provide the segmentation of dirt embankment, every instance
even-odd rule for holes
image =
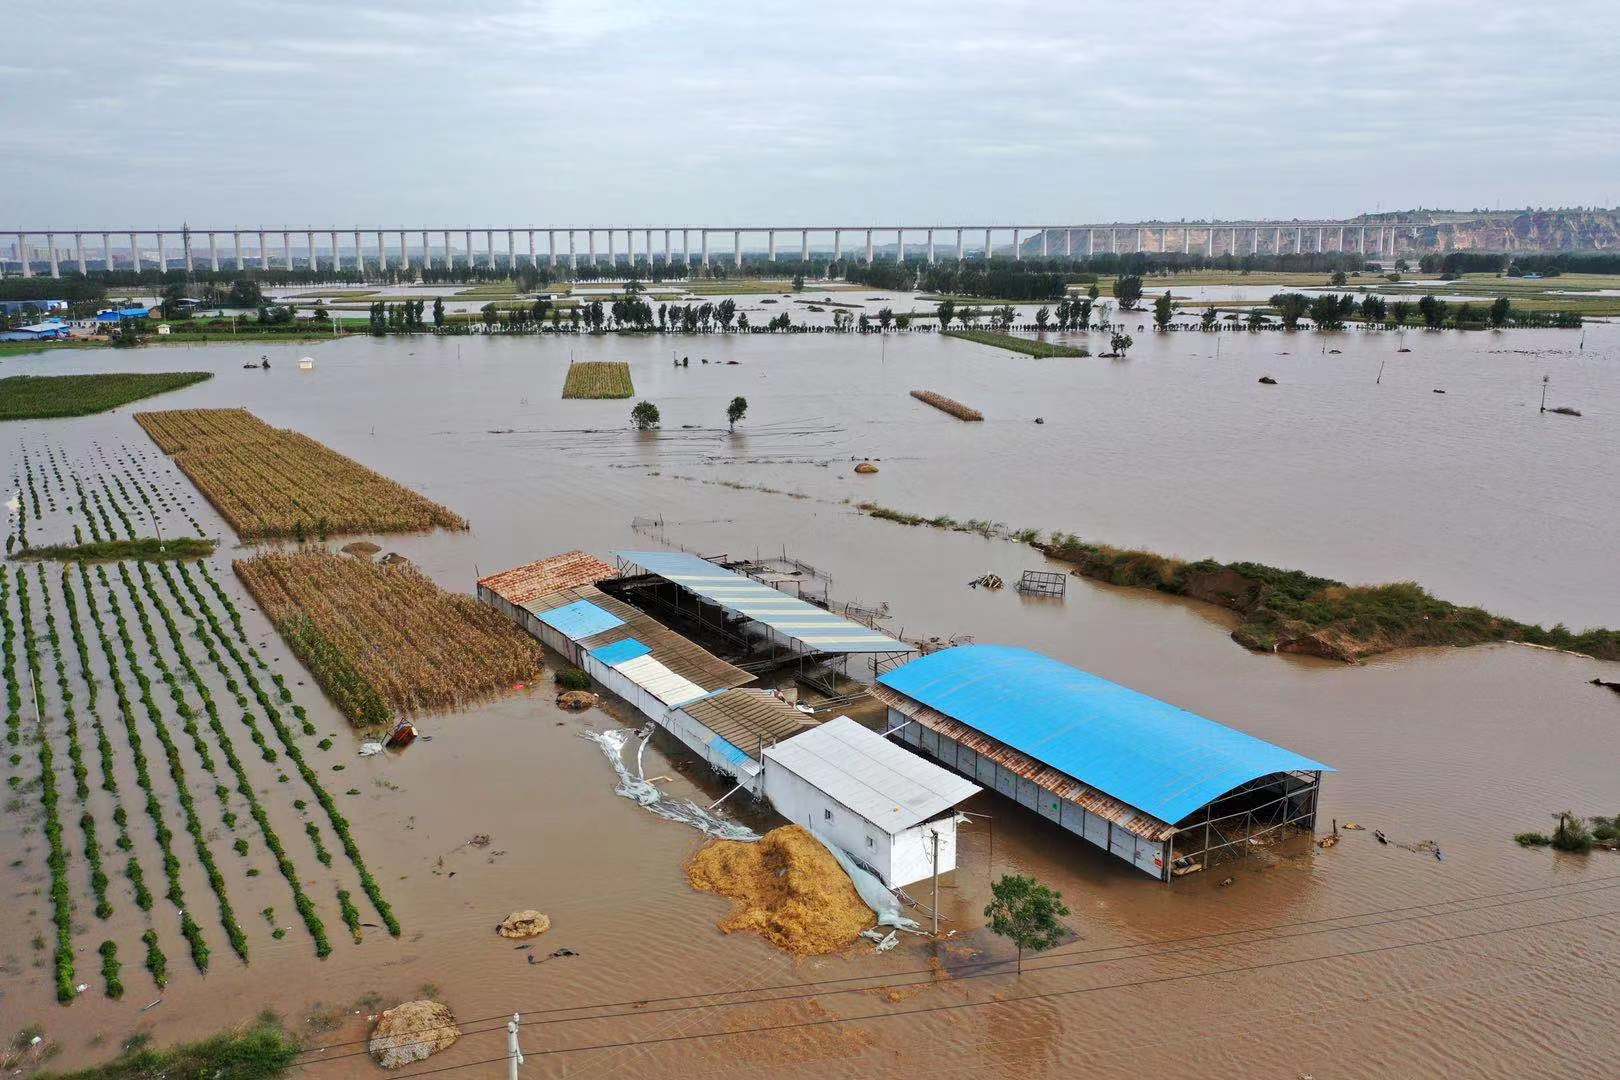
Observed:
[[[1033,545],[1051,557],[1072,563],[1077,574],[1116,585],[1143,588],[1209,602],[1236,612],[1241,620],[1231,637],[1252,650],[1300,654],[1350,662],[1397,649],[1430,646],[1463,646],[1495,641],[1518,641],[1620,661],[1620,631],[1597,629],[1576,633],[1558,625],[1550,629],[1498,617],[1479,608],[1461,606],[1436,598],[1413,582],[1360,586],[1250,562],[1183,561],[1149,552],[1087,543],[1074,536],[1062,537]]]
[[[872,911],[863,903],[848,876],[824,846],[801,826],[784,826],[771,831],[757,842],[714,841],[702,848],[686,867],[693,888],[726,896],[734,902],[732,913],[718,925],[726,934],[742,931],[757,933],[776,946],[796,955],[818,955],[839,951],[854,943],[861,931],[876,924]]]

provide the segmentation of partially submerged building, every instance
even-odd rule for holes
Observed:
[[[781,816],[828,839],[895,889],[956,867],[956,805],[978,793],[979,787],[910,752],[843,715],[765,750],[764,793]]]
[[[476,594],[667,732],[743,790],[767,799],[785,818],[808,826],[895,888],[954,868],[956,859],[956,806],[979,788],[844,716],[824,724],[773,690],[756,687],[757,674],[724,660],[606,588],[630,580],[630,594],[642,600],[650,590],[674,593],[667,601],[693,620],[768,649],[767,664],[780,652],[791,662],[821,662],[844,653],[908,653],[912,648],[886,635],[697,557],[661,558],[664,553],[619,553],[636,559],[616,569],[582,552],[571,552],[481,579]]]
[[[927,655],[880,676],[873,691],[889,707],[889,738],[898,739],[1161,880],[1288,829],[1313,830],[1321,778],[1331,767],[1027,649],[997,645],[967,645]]]

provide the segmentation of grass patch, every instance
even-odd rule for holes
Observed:
[[[84,416],[102,412],[148,397],[189,386],[213,377],[210,372],[175,372],[171,373],[124,373],[54,376],[16,376],[0,379],[0,421]]]
[[[200,1041],[163,1049],[136,1044],[111,1062],[70,1073],[40,1074],[43,1080],[171,1080],[175,1078],[220,1078],[224,1080],[267,1080],[287,1074],[293,1067],[299,1048],[293,1037],[274,1021],[264,1019],[249,1027],[221,1034]]]
[[[634,390],[628,362],[588,361],[570,364],[562,393],[563,399],[623,399],[633,396]]]
[[[941,330],[942,335],[1021,353],[1036,358],[1071,357],[1085,357],[1090,355],[1089,350],[1083,347],[1054,344],[997,332],[971,329]]]
[[[188,537],[167,540],[150,538],[99,541],[73,545],[68,544],[29,548],[14,555],[14,559],[90,562],[132,560],[143,561],[157,561],[201,558],[212,554],[217,544],[216,540]]]

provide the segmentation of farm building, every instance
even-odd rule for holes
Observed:
[[[956,805],[980,791],[977,786],[909,752],[849,718],[842,716],[764,750],[764,793],[778,813],[835,844],[894,889],[930,877],[935,870],[936,842],[939,873],[954,869],[956,861]]]
[[[1026,649],[995,645],[968,645],[933,653],[880,676],[873,692],[889,707],[890,736],[970,777],[1161,880],[1287,831],[1314,829],[1321,775],[1331,767]]]

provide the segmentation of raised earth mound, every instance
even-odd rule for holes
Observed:
[[[460,1036],[451,1010],[441,1003],[427,1000],[417,1000],[403,1003],[381,1013],[367,1048],[382,1068],[391,1069],[424,1060],[454,1044]]]
[[[548,916],[536,910],[529,909],[511,913],[507,918],[497,925],[497,931],[501,936],[513,939],[523,939],[540,935],[549,930],[551,922]]]

